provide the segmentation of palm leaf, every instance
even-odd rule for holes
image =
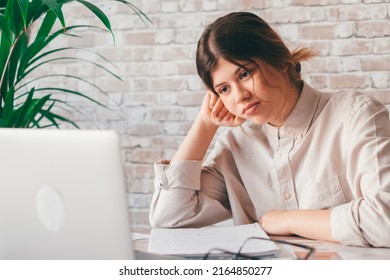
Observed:
[[[139,17],[143,22],[145,22],[144,18],[145,19],[151,23],[151,21],[147,16],[147,15],[143,13],[140,9],[133,4],[125,0],[113,0],[122,3],[131,8]]]
[[[68,89],[63,88],[49,87],[43,87],[35,90],[36,91],[51,91],[62,92],[72,94],[81,97],[90,101],[96,104],[105,108],[109,108],[107,106],[100,102],[80,92]]]
[[[35,65],[23,73],[23,75],[16,81],[18,82],[33,71],[40,67],[55,61],[67,60],[71,60],[82,61],[93,65],[101,69],[107,73],[108,73],[117,79],[121,81],[123,81],[121,77],[116,74],[112,71],[108,69],[102,65],[93,61],[76,57],[58,57],[60,58],[55,58],[47,60]]]
[[[12,33],[10,32],[10,28],[4,15],[2,14],[0,14],[0,23],[1,37],[3,40],[3,36],[4,38],[9,45],[13,44],[12,43]]]
[[[101,10],[96,6],[89,2],[82,0],[76,0],[82,4],[95,14],[101,21],[104,25],[110,32],[112,34],[113,40],[115,43],[115,38],[114,33],[113,33],[111,28],[111,24],[108,18],[102,10]]]
[[[23,29],[25,30],[27,26],[27,14],[29,1],[27,0],[17,0],[19,7],[19,8],[21,12],[21,16],[23,20]]]
[[[65,21],[63,13],[61,9],[61,5],[58,4],[57,1],[53,0],[40,0],[45,3],[48,7],[57,17],[60,21],[60,22],[63,27],[65,31],[66,29]]]
[[[32,71],[56,61],[67,60],[75,60],[87,63],[101,69],[117,79],[123,81],[120,77],[100,62],[109,63],[113,66],[111,62],[97,53],[93,52],[101,61],[89,60],[71,55],[67,56],[63,53],[73,50],[88,50],[72,47],[65,47],[57,48],[47,51],[43,50],[60,35],[77,36],[68,32],[84,28],[102,29],[110,32],[115,43],[115,39],[109,18],[100,8],[86,0],[0,0],[0,26],[1,30],[0,41],[0,127],[35,127],[39,128],[50,127],[58,127],[62,123],[68,123],[74,126],[78,127],[73,121],[53,111],[55,108],[66,110],[66,108],[78,111],[72,104],[53,96],[59,93],[70,94],[74,95],[109,109],[105,104],[82,92],[66,88],[56,87],[37,87],[33,84],[40,79],[59,77],[81,81],[96,89],[101,93],[108,96],[106,92],[88,80],[74,75],[61,74],[45,75],[22,82]],[[102,22],[104,28],[87,25],[66,26],[62,6],[71,2],[77,2],[87,8]],[[31,25],[42,16],[44,17],[32,42],[28,42],[29,37],[28,32]],[[113,0],[129,7],[144,21],[149,18],[134,5],[124,0]],[[62,26],[60,30],[51,33],[57,17]],[[60,58],[51,58],[52,54],[60,54]],[[32,89],[24,90],[32,84]]]
[[[8,92],[6,98],[5,96],[4,105],[2,111],[0,122],[0,127],[9,127],[9,124],[12,123],[13,114],[14,108],[14,91],[12,87]]]

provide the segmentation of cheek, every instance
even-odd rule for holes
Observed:
[[[237,104],[231,98],[227,97],[221,97],[221,99],[223,103],[227,110],[235,115],[236,115],[240,112],[238,112]]]

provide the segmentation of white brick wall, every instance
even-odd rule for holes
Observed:
[[[311,84],[321,90],[357,89],[390,103],[390,0],[262,0],[158,0],[132,1],[148,15],[152,23],[144,23],[127,8],[108,0],[94,0],[93,2],[109,14],[116,37],[116,44],[112,43],[110,34],[98,31],[86,31],[81,34],[83,38],[62,39],[59,45],[82,46],[95,51],[111,60],[119,68],[109,67],[124,79],[120,82],[89,65],[66,63],[59,64],[46,71],[53,72],[62,70],[87,78],[109,93],[110,100],[98,95],[97,91],[79,82],[70,82],[68,87],[87,91],[104,103],[110,105],[112,112],[69,97],[84,114],[76,113],[74,117],[82,128],[114,129],[122,135],[123,156],[129,193],[129,206],[135,226],[148,226],[148,209],[153,190],[153,162],[161,158],[170,158],[181,142],[197,112],[202,99],[203,87],[196,73],[194,60],[196,43],[204,27],[218,17],[232,11],[249,10],[261,16],[277,29],[291,48],[299,45],[314,46],[321,54],[309,63],[303,63],[304,78]],[[91,23],[92,15],[75,3],[65,9],[68,23]],[[94,57],[83,52],[82,57]],[[100,24],[94,18],[92,24]]]

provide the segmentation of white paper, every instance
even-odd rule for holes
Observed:
[[[197,228],[164,229],[156,228],[152,229],[149,247],[149,252],[161,254],[173,255],[196,256],[202,256],[214,249],[220,249],[232,252],[237,252],[244,242],[250,237],[260,237],[270,239],[258,223],[250,224],[235,226],[224,226],[220,227],[216,226]],[[279,253],[279,249],[274,242],[262,240],[250,240],[244,248],[242,253],[247,254],[252,254],[257,256],[264,255],[275,255]],[[216,250],[212,252],[219,253]]]

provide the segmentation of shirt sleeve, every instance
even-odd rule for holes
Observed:
[[[154,186],[155,190],[152,198],[149,217],[152,227],[199,227],[216,223],[227,219],[231,217],[226,189],[224,185],[223,179],[218,177],[218,174],[212,172],[202,167],[202,162],[198,161],[178,161],[172,164],[160,162],[155,163],[155,175]]]
[[[345,145],[347,153],[347,168],[346,173],[349,184],[355,197],[354,201],[335,207],[331,212],[332,237],[344,244],[360,246],[390,247],[390,241],[389,235],[390,229],[390,132],[389,113],[383,105],[376,101],[363,97],[358,99],[353,103],[354,113],[349,120],[349,124],[346,128],[347,137]]]

